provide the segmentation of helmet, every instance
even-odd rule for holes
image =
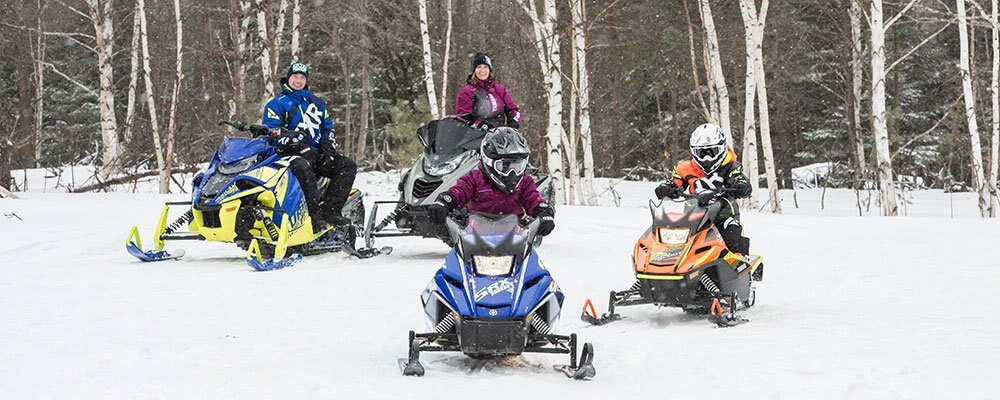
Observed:
[[[697,127],[692,134],[689,145],[692,156],[701,169],[706,173],[710,173],[716,170],[721,164],[725,156],[726,150],[726,138],[721,128],[712,124],[704,124]]]
[[[526,139],[514,128],[502,127],[488,133],[483,140],[480,151],[481,164],[484,171],[495,185],[507,194],[512,194],[520,182],[527,167],[530,149]]]

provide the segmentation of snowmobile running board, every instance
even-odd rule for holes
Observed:
[[[553,365],[554,370],[564,373],[567,377],[579,380],[592,379],[596,374],[593,364],[593,347],[591,343],[584,343],[578,362],[577,357],[577,337],[575,333],[568,336],[549,334],[542,335],[536,334],[530,334],[526,337],[529,344],[535,341],[545,341],[554,347],[525,347],[521,353],[535,353],[570,354],[570,365]],[[461,346],[457,344],[459,340],[459,335],[454,333],[441,334],[437,333],[417,333],[409,330],[409,353],[407,359],[399,359],[403,375],[410,376],[424,376],[425,369],[419,361],[419,352],[424,351],[447,352],[462,352]],[[444,339],[453,344],[445,345],[430,344],[440,339]]]

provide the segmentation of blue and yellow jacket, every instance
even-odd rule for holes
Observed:
[[[262,118],[262,124],[272,129],[283,128],[294,131],[302,131],[308,134],[302,141],[315,149],[328,142],[330,146],[335,147],[335,133],[332,122],[323,100],[312,94],[308,87],[302,90],[294,90],[282,81],[282,92],[266,104]]]

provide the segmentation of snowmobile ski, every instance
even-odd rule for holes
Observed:
[[[183,257],[185,253],[184,250],[178,250],[173,253],[162,250],[161,246],[154,250],[143,251],[141,241],[137,227],[133,227],[126,241],[126,249],[128,253],[143,262],[153,262],[171,260],[177,260]]]

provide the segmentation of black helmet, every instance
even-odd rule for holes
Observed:
[[[527,166],[530,149],[526,139],[514,128],[506,127],[501,127],[488,133],[483,140],[480,151],[481,163],[482,167],[494,184],[507,194],[512,194],[520,182]]]

